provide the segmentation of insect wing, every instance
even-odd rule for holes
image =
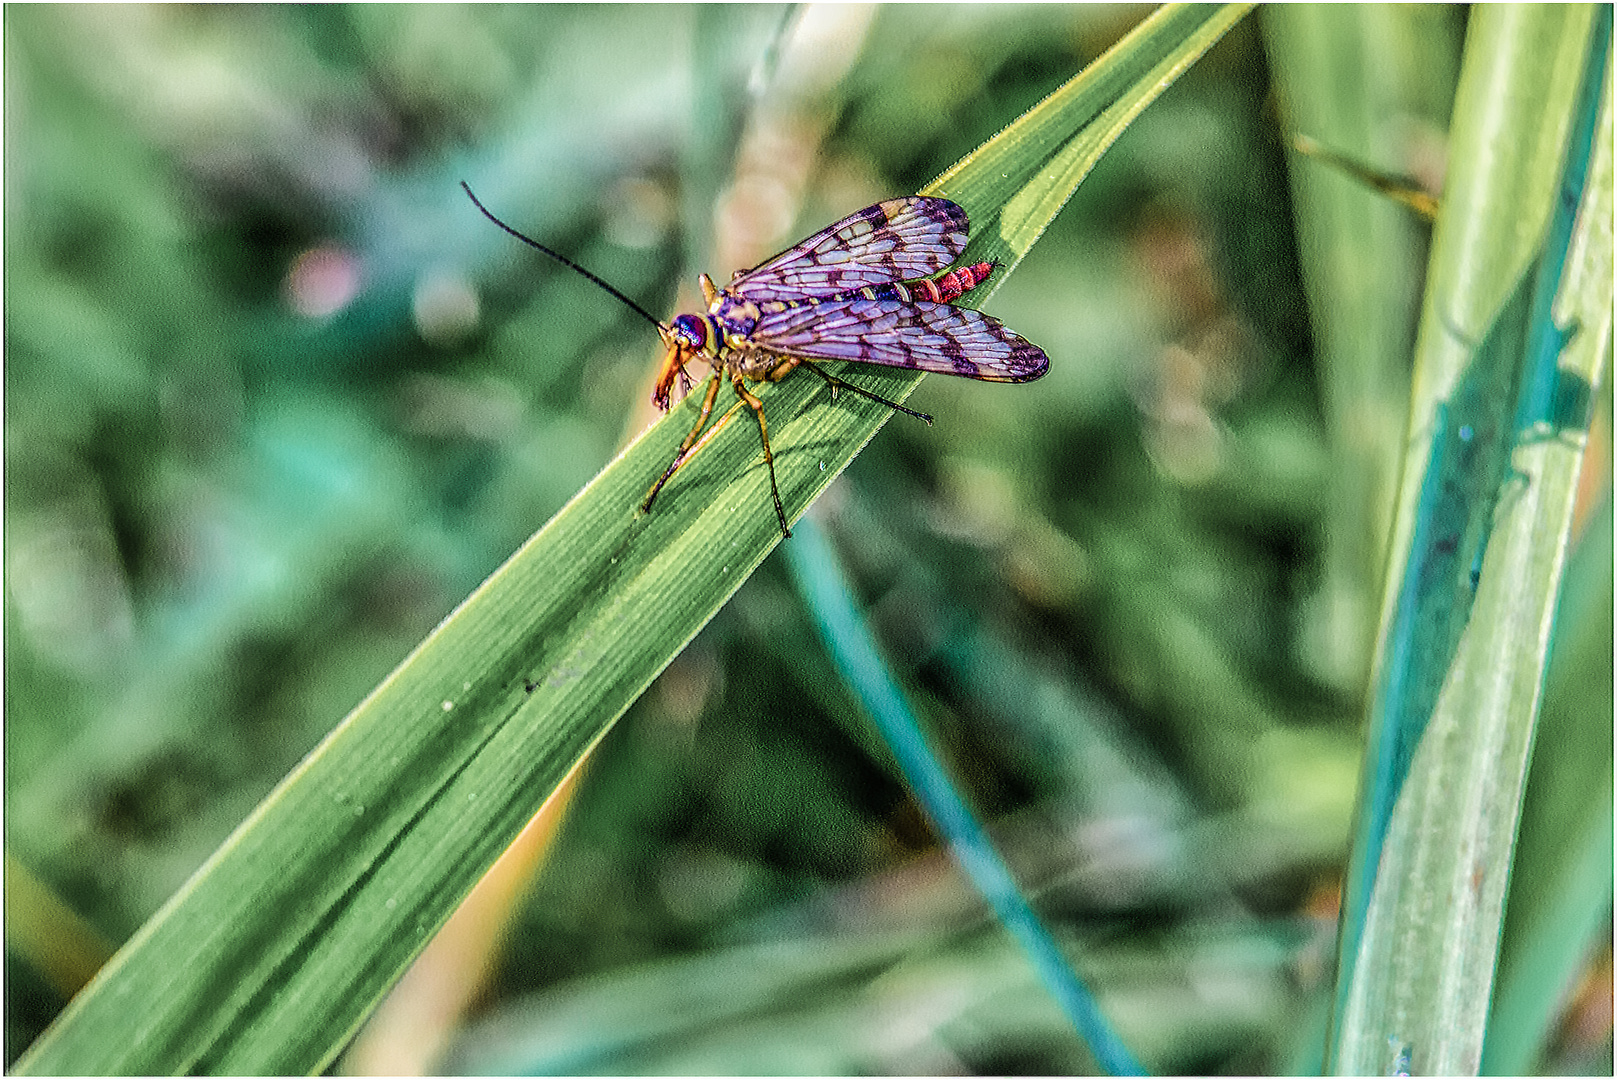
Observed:
[[[990,316],[971,309],[930,302],[907,302],[897,299],[854,298],[791,308],[762,316],[749,337],[754,346],[773,352],[806,358],[855,361],[948,374],[984,381],[1023,382],[1039,378],[1048,370],[1048,358],[1043,351]]]
[[[951,264],[967,246],[968,220],[963,208],[946,199],[915,196],[888,200],[869,206],[819,232],[750,271],[739,272],[724,291],[751,301],[796,300],[833,295],[871,285],[929,277]]]

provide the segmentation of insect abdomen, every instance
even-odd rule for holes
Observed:
[[[909,304],[918,301],[936,303],[950,303],[986,280],[996,265],[992,263],[984,262],[961,267],[935,279],[888,283],[878,286],[868,286],[850,295],[873,300],[896,299]]]
[[[986,281],[997,265],[990,262],[982,262],[961,267],[946,274],[939,278],[920,283],[930,287],[937,295],[922,297],[939,303],[949,303]]]
[[[771,314],[795,308],[810,307],[856,299],[877,300],[897,300],[903,303],[925,302],[948,304],[984,282],[999,264],[991,262],[982,262],[958,268],[934,279],[922,279],[873,285],[823,296],[786,300],[773,300],[747,304],[753,317],[743,325],[734,318],[733,310],[738,310],[742,302],[728,296],[714,307],[721,320],[744,333],[750,332],[759,313]]]

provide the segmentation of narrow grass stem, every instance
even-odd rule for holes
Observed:
[[[799,520],[792,542],[784,547],[791,572],[838,670],[872,717],[929,817],[948,843],[962,868],[1033,964],[1039,976],[1103,1068],[1112,1075],[1144,1075],[1142,1067],[1104,1017],[1094,997],[1068,963],[1051,934],[1033,910],[983,828],[929,746],[914,713],[881,658],[871,633],[854,605],[845,575],[827,538],[811,515]]]

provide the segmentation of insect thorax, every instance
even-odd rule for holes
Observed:
[[[747,336],[751,334],[762,312],[760,307],[757,303],[726,293],[720,293],[712,302],[710,310],[713,318],[723,330],[726,338],[735,335]]]

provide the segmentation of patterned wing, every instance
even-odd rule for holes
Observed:
[[[968,218],[963,208],[946,199],[916,196],[893,199],[874,204],[830,226],[750,271],[739,271],[724,291],[751,301],[797,300],[859,289],[871,285],[929,277],[953,263],[967,244]]]
[[[748,337],[756,347],[772,352],[815,359],[849,360],[949,374],[985,381],[1024,382],[1039,378],[1049,369],[1046,353],[991,317],[974,310],[939,303],[855,298],[786,309],[762,316]]]

